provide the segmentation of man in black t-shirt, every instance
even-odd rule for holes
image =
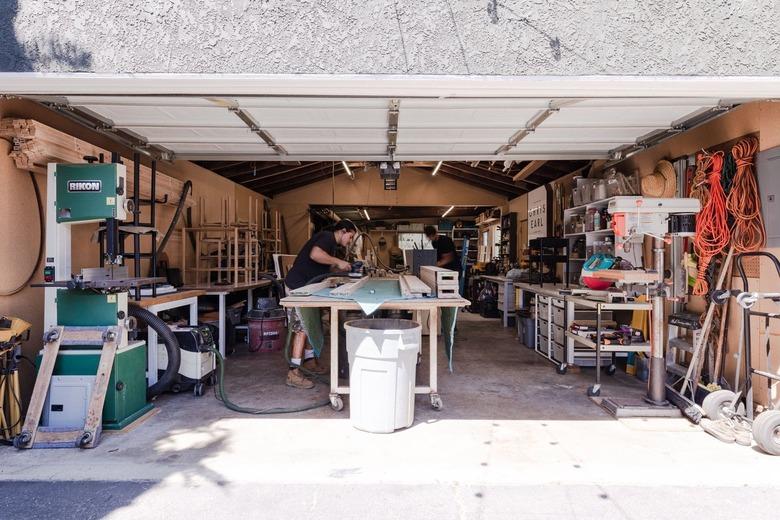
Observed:
[[[337,246],[348,247],[357,232],[356,225],[347,219],[339,221],[332,230],[320,231],[309,239],[298,254],[285,279],[285,284],[288,294],[291,289],[297,289],[308,284],[311,279],[325,274],[331,271],[350,271],[351,264],[335,256]],[[294,333],[290,364],[286,384],[296,388],[310,389],[314,387],[314,383],[303,375],[299,369],[302,365],[307,371],[324,374],[327,370],[319,364],[312,348],[306,349],[306,334],[301,321],[298,309],[293,309],[289,314],[289,325]]]
[[[453,241],[447,236],[438,234],[434,226],[429,225],[424,228],[425,235],[429,239],[436,250],[437,254],[437,266],[459,272],[461,268],[459,257]]]

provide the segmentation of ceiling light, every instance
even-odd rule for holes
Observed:
[[[353,173],[346,162],[342,160],[342,164],[346,172],[351,179],[354,179],[354,175]]]
[[[367,210],[365,207],[363,210],[365,214],[366,220],[370,221],[371,220]]]
[[[451,206],[442,214],[442,218],[446,217],[454,208],[454,204],[453,206]]]
[[[439,170],[443,163],[443,161],[439,161],[436,165],[432,172],[432,176],[435,176]]]

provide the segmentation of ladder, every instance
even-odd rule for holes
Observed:
[[[119,326],[103,327],[70,327],[57,326],[49,330],[44,336],[44,351],[22,431],[14,440],[14,446],[19,449],[67,447],[93,448],[98,444],[102,428],[102,413],[110,376],[122,331]],[[60,348],[64,345],[102,345],[102,349],[95,380],[87,411],[84,427],[80,429],[66,430],[38,426]]]

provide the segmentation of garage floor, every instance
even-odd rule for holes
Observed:
[[[0,449],[0,518],[33,518],[57,512],[58,518],[151,518],[216,515],[239,518],[539,518],[729,518],[777,518],[768,505],[780,503],[779,461],[754,449],[720,443],[682,419],[614,420],[584,396],[594,371],[557,375],[552,366],[516,341],[512,330],[501,328],[499,322],[461,313],[454,374],[441,373],[439,382],[446,409],[437,413],[419,396],[414,426],[391,435],[371,435],[351,428],[347,413],[324,408],[296,415],[259,418],[230,413],[209,395],[197,399],[190,394],[165,396],[156,402],[161,412],[132,431],[106,435],[98,448],[90,451]],[[279,356],[238,354],[230,359],[227,386],[235,402],[250,406],[289,405],[328,396],[324,385],[312,391],[293,390],[282,385],[286,367]],[[605,395],[641,395],[643,385],[634,379],[618,375],[605,381]]]

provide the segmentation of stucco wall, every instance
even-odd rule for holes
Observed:
[[[679,0],[659,2],[636,0],[269,0],[261,1],[145,0],[0,0],[0,71],[38,71],[252,73],[348,73],[537,75],[774,75],[780,73],[780,61],[772,59],[780,50],[777,21],[780,17],[780,3],[773,0]]]

